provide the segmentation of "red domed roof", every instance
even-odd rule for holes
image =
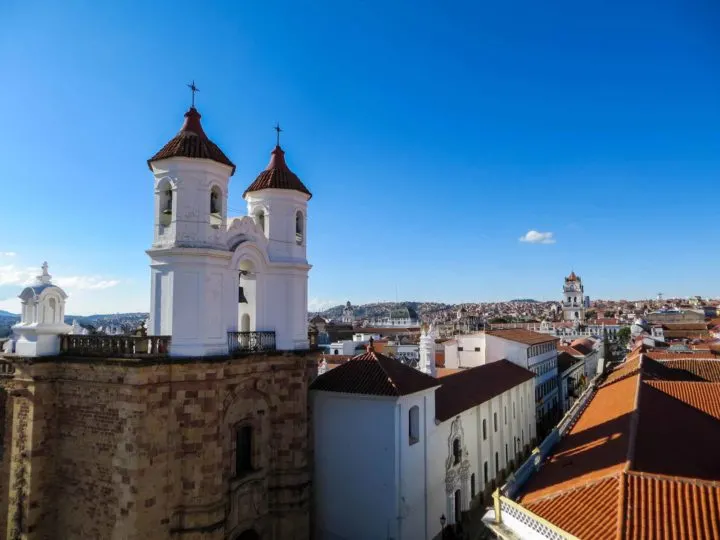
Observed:
[[[308,195],[308,199],[313,196],[310,192],[297,176],[287,166],[282,148],[278,145],[272,150],[270,161],[266,169],[260,173],[253,183],[243,192],[243,198],[248,192],[259,191],[265,189],[283,189],[299,191]]]
[[[580,278],[573,272],[575,271],[571,271],[571,274],[565,279],[568,281],[576,281]]]
[[[181,129],[174,138],[169,141],[164,147],[148,160],[148,165],[152,171],[151,163],[157,161],[174,157],[181,157],[203,159],[208,159],[232,167],[231,176],[235,171],[235,166],[225,155],[220,148],[209,139],[202,128],[200,121],[201,114],[192,106],[185,114],[185,120]]]

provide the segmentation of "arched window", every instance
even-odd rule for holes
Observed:
[[[222,222],[222,201],[220,189],[214,185],[210,192],[210,206],[209,210],[210,216],[210,223],[213,228],[219,228]]]
[[[419,406],[412,406],[409,411],[409,444],[411,445],[419,442],[420,427],[419,422]]]
[[[460,463],[461,459],[461,451],[460,440],[461,439],[457,438],[453,440],[453,449],[454,465],[456,465]]]
[[[255,220],[262,232],[266,234],[266,220],[265,211],[262,209],[257,209],[255,213]]]
[[[48,320],[45,322],[53,324],[60,321],[56,321],[57,315],[57,302],[55,298],[50,298],[48,304]]]
[[[164,226],[169,226],[172,220],[173,208],[173,194],[172,187],[168,184],[160,191],[159,218],[159,223]]]
[[[235,476],[239,477],[253,470],[253,431],[250,425],[245,425],[238,428],[235,433]]]
[[[296,241],[297,245],[302,245],[304,240],[304,225],[303,214],[299,210],[296,214],[295,227]]]

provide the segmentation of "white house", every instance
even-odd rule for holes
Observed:
[[[193,106],[185,115],[185,121],[179,133],[147,162],[154,176],[155,209],[153,245],[147,252],[151,260],[151,307],[148,334],[172,336],[170,355],[178,356],[226,355],[233,347],[242,348],[260,342],[281,350],[307,349],[307,283],[310,266],[306,257],[307,204],[312,194],[286,164],[284,152],[278,144],[272,151],[269,164],[245,190],[243,196],[247,204],[247,216],[231,218],[227,215],[228,193],[235,166],[204,132],[198,111]]]
[[[559,406],[559,397],[557,385],[557,338],[551,335],[517,328],[513,329],[490,330],[474,334],[460,335],[445,343],[445,368],[469,368],[490,363],[505,359],[535,373],[535,389],[537,405],[537,417],[539,421],[556,413]]]
[[[503,360],[437,379],[369,348],[367,352],[319,376],[311,385],[314,432],[316,539],[383,539],[408,540],[431,539],[441,533],[441,517],[451,528],[476,503],[483,492],[488,493],[535,438],[535,413],[532,372]]]

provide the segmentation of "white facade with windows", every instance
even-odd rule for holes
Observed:
[[[445,343],[445,367],[453,369],[474,367],[506,359],[535,373],[535,397],[537,405],[537,417],[542,418],[559,405],[559,397],[557,381],[557,339],[547,335],[546,342],[530,345],[509,337],[500,337],[501,331],[489,331],[475,334],[459,335]],[[537,333],[520,330],[531,335]]]
[[[535,436],[535,413],[532,378],[530,373],[523,382],[445,419],[438,419],[437,397],[444,378],[437,379],[437,386],[401,396],[382,396],[357,393],[311,390],[311,402],[314,423],[316,539],[366,540],[371,538],[405,540],[433,539],[441,532],[441,516],[445,517],[447,526],[452,526],[480,495],[499,484],[501,473],[508,473],[511,460],[516,463],[522,450]],[[451,377],[471,375],[462,373]]]
[[[236,168],[205,135],[200,124],[200,114],[193,108],[188,111],[182,130],[148,162],[155,179],[155,229],[153,245],[147,252],[151,259],[151,307],[148,331],[150,335],[168,335],[172,337],[170,354],[177,356],[202,356],[228,354],[228,332],[274,332],[276,347],[281,350],[307,349],[308,345],[307,328],[307,285],[309,266],[306,256],[306,232],[307,208],[310,192],[286,166],[282,149],[278,146],[273,150],[270,164],[243,194],[247,207],[247,216],[236,218],[227,217],[227,204],[230,179]]]

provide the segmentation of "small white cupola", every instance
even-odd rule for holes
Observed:
[[[58,354],[60,347],[60,335],[68,333],[73,327],[64,323],[66,294],[62,289],[52,283],[51,276],[48,272],[48,265],[46,261],[42,266],[42,274],[37,276],[35,282],[23,290],[19,296],[21,303],[21,321],[13,327],[13,338],[15,342],[15,352],[20,355],[27,356],[41,356]]]

